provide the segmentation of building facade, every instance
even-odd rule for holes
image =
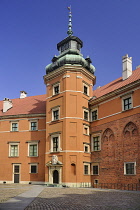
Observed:
[[[83,43],[78,37],[72,35],[71,27],[69,25],[68,37],[56,45],[60,55],[53,57],[52,63],[46,66],[46,73],[44,77],[44,81],[46,85],[47,94],[36,96],[27,97],[26,92],[21,90],[20,98],[11,100],[7,98],[0,102],[0,139],[1,143],[0,152],[0,183],[20,183],[51,184],[60,184],[73,187],[92,186],[99,186],[103,183],[120,183],[124,184],[133,183],[140,183],[140,66],[132,72],[132,59],[127,55],[123,57],[122,64],[123,68],[122,77],[108,84],[93,91],[93,87],[96,80],[94,73],[95,69],[89,57],[83,58],[81,51]]]

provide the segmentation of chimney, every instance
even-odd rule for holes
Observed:
[[[12,101],[8,98],[4,98],[3,103],[3,112],[5,112],[11,108],[12,108],[13,104],[12,106]]]
[[[123,80],[127,79],[128,77],[132,75],[132,57],[128,57],[128,54],[126,54],[126,55],[122,57],[122,65],[123,69],[122,76]]]
[[[23,91],[20,91],[20,99],[26,98],[27,96],[27,92]]]

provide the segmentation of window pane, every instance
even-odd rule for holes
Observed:
[[[88,93],[88,89],[85,85],[84,87],[84,92],[87,96]]]
[[[18,123],[12,123],[12,131],[18,131]]]
[[[84,174],[88,174],[88,165],[84,165]]]
[[[19,173],[19,165],[15,165],[14,168],[14,173]]]
[[[53,111],[53,114],[54,120],[58,120],[59,118],[59,110],[55,110],[57,111]]]
[[[31,130],[37,130],[37,122],[31,122]]]
[[[31,173],[37,173],[37,166],[35,165],[31,165]]]
[[[88,112],[86,111],[84,111],[84,120],[88,120]]]
[[[100,147],[99,136],[97,137],[93,137],[93,150],[96,151],[100,150]]]
[[[126,174],[134,174],[134,163],[127,163],[126,166]]]
[[[53,151],[58,151],[58,137],[54,137],[53,140]]]
[[[37,156],[37,145],[36,144],[34,145],[30,145],[29,148],[29,156]]]
[[[10,156],[15,157],[13,156],[18,156],[18,145],[11,145],[10,148]]]
[[[96,110],[92,112],[92,121],[97,120],[97,110]]]
[[[60,85],[54,87],[54,94],[58,94],[59,92],[59,86]]]
[[[132,108],[132,101],[131,97],[124,99],[124,110],[128,110],[128,109]]]
[[[93,173],[94,175],[98,175],[98,165],[94,166],[93,167]]]

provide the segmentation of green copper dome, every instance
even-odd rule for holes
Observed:
[[[53,57],[52,62],[52,63],[46,66],[46,74],[47,74],[53,71],[58,68],[63,66],[67,64],[72,65],[79,65],[85,68],[90,72],[91,72],[93,75],[95,71],[95,67],[91,64],[91,60],[88,56],[85,60],[80,52],[80,51],[83,45],[83,43],[78,37],[74,36],[69,36],[57,44],[57,49],[59,50],[60,54],[61,55],[55,56]]]

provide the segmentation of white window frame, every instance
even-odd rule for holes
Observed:
[[[135,175],[136,175],[136,162],[125,162],[124,165],[124,175],[126,175],[131,176],[132,175],[132,176]],[[130,174],[126,174],[126,165],[128,164],[134,164],[134,174]]]
[[[52,121],[56,121],[60,119],[60,107],[54,107],[56,108],[52,108]],[[54,111],[58,111],[58,119],[54,119]]]
[[[12,121],[11,124],[11,130],[10,128],[11,132],[18,132],[19,130],[19,122],[16,121]],[[12,124],[13,126],[13,124],[17,124],[17,130],[14,131],[13,128]]]
[[[88,121],[89,121],[89,110],[85,109],[83,109],[83,120]],[[88,115],[88,119],[85,119],[84,114],[86,111]]]
[[[84,175],[90,175],[90,163],[84,163],[83,166],[83,171]],[[88,166],[88,174],[85,174],[85,166]]]
[[[19,143],[17,143],[11,142],[13,143],[9,143],[9,157],[19,157]],[[11,146],[17,146],[17,155],[16,156],[12,156],[11,153]]]
[[[88,96],[89,96],[89,85],[87,85],[87,84],[83,82],[83,94],[87,95]],[[87,89],[87,94],[84,92],[84,85]]]
[[[38,172],[38,163],[30,163],[30,168],[29,173],[32,174],[37,174]],[[32,166],[36,166],[36,173],[31,173],[31,168]]]
[[[89,126],[84,124],[83,125],[83,134],[89,136]],[[85,134],[85,129],[87,129],[87,134]]]
[[[60,152],[61,148],[60,150],[60,134],[55,134],[51,135],[51,145],[50,152],[51,152],[55,153]],[[58,139],[58,150],[57,151],[53,151],[53,138],[54,138],[57,137]]]
[[[38,140],[37,142],[35,141],[33,142],[28,142],[28,157],[38,157]],[[35,156],[30,156],[30,146],[32,145],[37,145],[37,155]]]
[[[133,98],[132,94],[128,94],[124,96],[122,96],[122,111],[124,111],[131,110],[133,107]],[[124,101],[129,98],[130,98],[131,98],[131,107],[128,109],[124,109]]]
[[[91,110],[91,122],[98,120],[98,108],[95,108]],[[97,119],[95,120],[93,120],[92,115],[92,113],[95,111],[97,111]]]
[[[56,82],[58,83],[53,84],[53,95],[56,95],[60,93],[60,82]],[[55,87],[59,86],[57,87],[59,87],[59,92],[57,93],[55,93]]]
[[[101,134],[93,134],[95,135],[91,135],[91,151],[92,151],[96,152],[101,151]],[[99,137],[99,149],[98,150],[94,150],[94,142],[93,138],[95,137]]]
[[[99,175],[99,163],[92,163],[91,168],[92,175],[97,176]],[[93,171],[93,166],[98,166],[98,174],[94,174]]]
[[[85,143],[84,144],[84,152],[86,153],[90,153],[90,145]],[[85,150],[85,147],[89,148],[88,149],[88,151]]]
[[[30,124],[28,125],[30,125],[29,130],[32,131],[37,131],[38,129],[38,120],[30,120]],[[32,128],[31,124],[34,123],[36,123],[36,129],[34,130],[30,129]]]

